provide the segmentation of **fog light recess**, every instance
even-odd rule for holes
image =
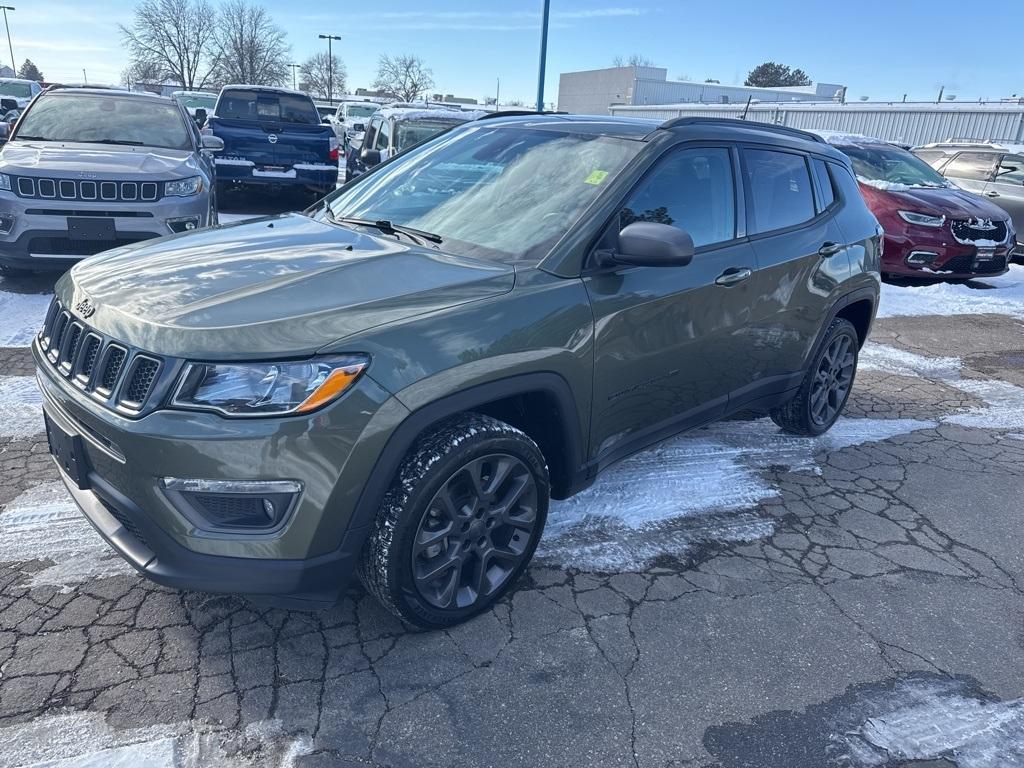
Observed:
[[[272,533],[283,526],[296,504],[302,489],[301,483],[291,480],[269,481],[229,481],[171,478],[165,478],[160,482],[164,493],[177,510],[198,528],[208,532],[255,533]]]
[[[200,226],[200,216],[190,216],[188,217],[172,218],[167,220],[167,223],[172,232],[179,233],[197,230]]]
[[[15,217],[10,214],[0,214],[0,234],[8,234],[13,230],[15,223]]]
[[[906,262],[911,265],[920,266],[924,266],[932,264],[938,257],[938,254],[934,252],[914,250],[906,258]]]

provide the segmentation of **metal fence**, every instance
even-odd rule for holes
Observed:
[[[726,105],[693,103],[633,106],[613,105],[610,109],[614,115],[667,119],[686,116],[741,118],[804,129],[814,129],[861,134],[907,145],[918,145],[936,141],[957,140],[990,141],[1024,144],[1024,104],[997,102],[971,104],[933,103],[862,103],[848,104],[826,103],[775,103],[731,104]]]

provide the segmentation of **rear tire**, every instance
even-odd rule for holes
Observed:
[[[529,564],[544,527],[549,501],[548,469],[539,448],[526,434],[506,423],[481,414],[469,413],[449,418],[418,439],[402,463],[363,548],[357,573],[365,588],[398,618],[421,629],[452,627],[488,609],[509,590]]]
[[[830,325],[814,356],[797,393],[790,401],[770,413],[772,420],[786,432],[803,436],[818,436],[827,431],[839,417],[849,397],[854,381],[859,351],[859,338],[853,324],[844,318],[836,318]]]

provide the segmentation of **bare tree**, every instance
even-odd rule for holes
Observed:
[[[132,88],[134,84],[142,82],[147,83],[159,83],[163,78],[163,71],[158,67],[149,62],[145,62],[135,61],[121,72],[121,82],[129,88]]]
[[[290,48],[287,43],[285,33],[273,20],[264,8],[251,4],[245,0],[229,0],[221,6],[219,22],[216,38],[219,56],[217,77],[221,82],[260,85],[278,85],[288,79],[288,61],[290,57]]]
[[[639,54],[634,53],[626,57],[619,55],[615,56],[613,60],[613,66],[618,67],[632,66],[635,67],[651,67],[656,66],[653,60]]]
[[[118,25],[133,67],[146,71],[159,73],[160,79],[182,84],[185,89],[202,88],[210,78],[218,62],[218,48],[216,43],[217,13],[208,0],[143,0],[134,10],[134,18],[130,26]]]
[[[341,59],[336,55],[330,58],[326,52],[319,52],[309,58],[301,64],[299,71],[302,87],[316,96],[322,98],[327,98],[331,90],[334,94],[345,93],[347,74],[346,67]]]
[[[388,93],[403,101],[412,102],[434,86],[432,72],[418,56],[407,54],[393,57],[382,55],[379,60],[377,74],[372,86],[376,89]]]

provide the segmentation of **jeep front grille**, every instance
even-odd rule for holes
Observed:
[[[164,360],[160,357],[136,350],[102,334],[75,317],[55,298],[51,304],[38,337],[39,346],[44,358],[53,372],[113,410],[138,414],[147,408],[166,367]]]
[[[31,199],[91,202],[155,202],[161,198],[162,186],[161,182],[105,181],[43,178],[28,176],[15,176],[14,181],[14,188],[19,197]]]

